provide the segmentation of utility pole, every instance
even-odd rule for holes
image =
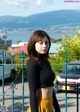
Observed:
[[[7,29],[5,27],[4,32],[3,38],[4,40],[4,44],[5,42],[4,47],[5,52],[6,50],[6,44],[7,40],[6,42],[7,36]]]

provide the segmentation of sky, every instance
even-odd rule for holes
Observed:
[[[67,9],[71,9],[80,10],[80,0],[0,0],[0,16],[8,15],[19,16],[27,16],[35,14],[40,13],[51,11],[60,10]]]

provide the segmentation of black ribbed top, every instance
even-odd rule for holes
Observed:
[[[30,92],[30,100],[31,112],[38,112],[38,106],[36,94],[36,90],[40,88],[44,88],[53,86],[53,82],[55,78],[55,75],[51,68],[50,63],[49,64],[48,60],[46,60],[44,55],[41,55],[39,54],[37,55],[40,60],[39,62],[33,59],[29,60],[27,66],[27,74],[29,86]]]

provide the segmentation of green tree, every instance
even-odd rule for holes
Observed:
[[[80,35],[77,31],[74,36],[70,36],[66,34],[62,34],[64,35],[64,39],[61,41],[61,45],[59,49],[57,50],[60,51],[56,54],[57,55],[50,58],[49,59],[50,62],[54,71],[57,73],[59,72],[59,70],[64,68],[65,64],[65,60],[67,57],[67,62],[69,62],[73,60],[80,60]]]
[[[51,43],[56,43],[62,41],[62,39],[58,39],[50,38],[51,39]]]
[[[16,44],[18,44],[23,41],[20,40],[16,42],[18,43]]]
[[[61,43],[61,48],[59,49],[61,49],[59,53],[59,55],[65,56],[65,55],[69,56],[67,57],[71,59],[69,60],[74,60],[72,59],[76,60],[80,60],[80,35],[77,31],[73,37],[72,37],[66,34],[64,35],[64,39]]]

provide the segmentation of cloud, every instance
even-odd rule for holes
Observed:
[[[14,5],[20,8],[28,8],[29,4],[29,0],[5,0],[7,4],[12,5]]]
[[[30,1],[32,0],[5,0],[6,3],[10,5],[13,5],[19,8],[23,8],[24,9],[29,7],[32,1],[33,2],[35,0]],[[36,0],[37,5],[40,6],[46,4],[44,3],[52,4],[54,0]]]
[[[39,6],[43,4],[43,2],[45,2],[49,4],[52,4],[54,0],[36,0],[37,5],[39,5]]]
[[[42,5],[43,1],[44,0],[36,0],[37,5],[40,5],[38,6]]]

